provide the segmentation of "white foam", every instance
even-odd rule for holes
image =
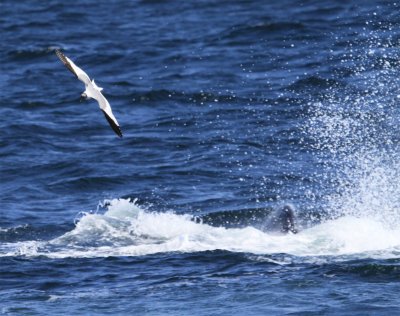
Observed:
[[[160,213],[148,212],[140,208],[133,202],[121,199],[111,201],[107,211],[104,215],[96,214],[85,214],[73,230],[49,242],[41,242],[31,241],[3,244],[0,249],[0,256],[13,256],[17,255],[32,256],[44,255],[52,258],[81,257],[134,256],[168,252],[195,252],[220,249],[235,252],[241,252],[257,254],[265,254],[284,253],[302,257],[337,256],[375,257],[379,258],[395,257],[400,247],[400,229],[386,227],[384,223],[372,218],[363,218],[351,216],[347,216],[321,224],[303,231],[298,234],[278,235],[264,232],[252,227],[229,229],[222,227],[214,227],[192,221],[192,217],[188,215],[179,215],[172,213]]]

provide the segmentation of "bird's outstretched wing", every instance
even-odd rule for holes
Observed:
[[[86,85],[90,84],[90,79],[88,75],[80,68],[73,63],[68,57],[63,54],[60,50],[56,49],[55,51],[57,56],[70,71],[81,81]]]
[[[104,114],[109,124],[116,134],[120,137],[122,137],[122,132],[120,128],[119,124],[117,120],[113,114],[111,107],[108,101],[104,96],[99,90],[95,90],[95,94],[94,94],[93,98],[97,100],[100,108]]]
[[[97,100],[100,108],[104,114],[107,120],[111,127],[118,136],[122,138],[122,132],[118,123],[112,112],[110,105],[106,98],[105,98],[101,92],[102,88],[98,87],[95,82],[90,80],[89,76],[80,68],[74,64],[74,63],[59,50],[55,50],[56,54],[63,63],[77,78],[85,84],[86,88],[85,92],[86,92],[88,96]]]

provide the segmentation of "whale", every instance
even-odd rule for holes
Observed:
[[[245,209],[222,211],[213,212],[194,217],[195,222],[207,224],[214,227],[237,228],[243,228],[247,226],[251,226],[268,233],[289,234],[297,234],[299,231],[296,218],[294,205],[286,204],[279,207],[265,207]]]
[[[296,234],[298,233],[298,231],[295,218],[294,210],[292,206],[290,205],[286,205],[284,206],[273,214],[272,222],[273,226],[275,224],[277,228],[281,231],[280,232],[285,234],[289,233]]]

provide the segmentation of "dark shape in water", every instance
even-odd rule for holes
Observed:
[[[283,233],[287,233],[292,232],[290,233],[296,234],[298,231],[295,224],[295,218],[293,210],[291,206],[287,205],[285,205],[278,215],[275,217],[277,222],[282,226],[279,227],[281,227],[280,231]]]
[[[269,232],[292,233],[296,234],[298,230],[296,227],[296,223],[293,206],[286,205],[282,208],[276,209],[267,207],[250,209],[218,212],[212,213],[195,218],[194,220],[200,222],[217,227],[234,228],[252,226],[264,231]]]

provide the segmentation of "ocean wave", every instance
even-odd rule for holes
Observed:
[[[235,39],[239,38],[249,40],[254,36],[266,36],[264,35],[276,32],[279,33],[287,33],[289,31],[296,33],[306,28],[305,24],[298,22],[260,22],[256,24],[241,24],[233,26],[226,33],[222,38],[225,39]]]
[[[172,101],[176,102],[180,101],[197,104],[201,103],[202,104],[208,102],[214,103],[223,102],[235,103],[239,102],[250,101],[246,98],[241,98],[233,93],[229,94],[216,93],[210,92],[195,92],[185,91],[171,90],[161,89],[159,90],[153,90],[140,92],[136,92],[129,95],[129,97],[139,102],[158,101]]]
[[[53,53],[54,49],[59,48],[55,46],[49,46],[47,47],[28,47],[21,49],[13,50],[9,50],[8,54],[9,58],[13,61],[26,60],[30,60],[36,58],[40,58],[48,56],[48,55]]]
[[[35,226],[28,224],[24,224],[6,228],[0,228],[0,242],[5,243],[12,243],[25,241],[29,240],[33,240],[33,244],[34,243],[39,240],[47,238],[50,236],[54,237],[62,231],[62,230],[68,228],[64,225],[59,225],[57,228],[53,225],[49,225]]]
[[[82,257],[137,256],[168,252],[182,252],[186,253],[219,250],[260,255],[284,253],[300,257],[334,256],[340,260],[352,258],[397,258],[400,247],[400,227],[391,228],[373,218],[348,216],[325,222],[304,230],[297,234],[280,234],[264,231],[251,226],[240,228],[215,227],[199,221],[191,215],[180,215],[170,212],[157,213],[141,208],[135,202],[128,199],[115,199],[108,202],[107,210],[104,214],[94,213],[85,213],[79,220],[74,229],[47,242],[32,240],[1,244],[0,256],[46,256],[51,258]]]
[[[315,89],[319,91],[321,94],[321,89],[340,88],[344,88],[347,84],[341,81],[332,79],[324,78],[317,76],[308,76],[308,77],[297,80],[297,81],[289,86],[288,89],[293,90],[302,90]]]

